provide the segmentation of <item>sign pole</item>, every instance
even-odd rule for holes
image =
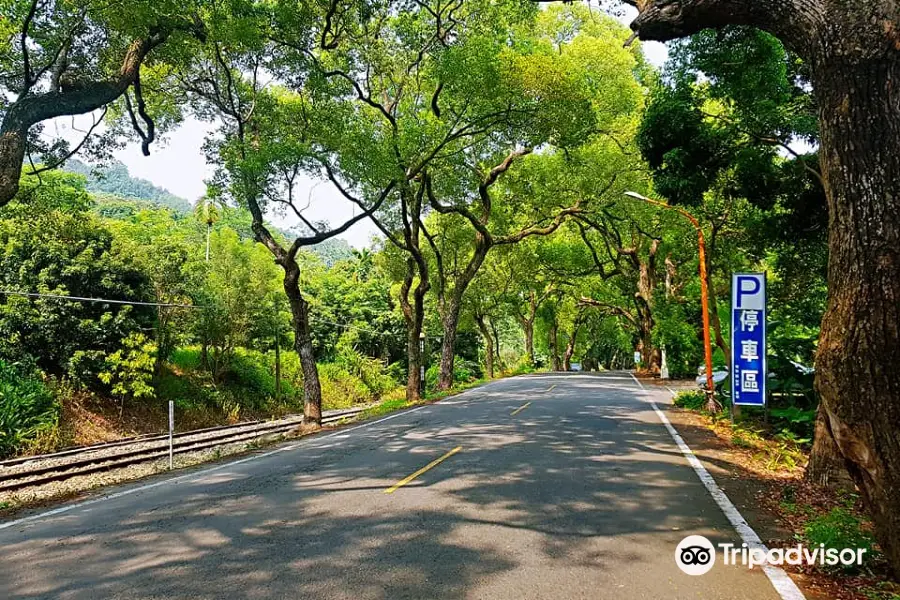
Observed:
[[[425,343],[426,337],[424,332],[420,332],[419,339],[420,365],[420,375],[419,390],[420,398],[424,399],[425,393],[425,375],[426,371],[425,366]]]
[[[168,403],[169,415],[169,470],[173,470],[173,443],[174,421],[174,403],[171,399]]]

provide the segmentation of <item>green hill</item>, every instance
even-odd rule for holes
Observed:
[[[101,167],[94,167],[81,162],[76,159],[70,159],[65,166],[65,170],[84,175],[87,179],[87,189],[95,194],[114,196],[125,199],[144,200],[158,206],[167,207],[178,213],[183,214],[189,213],[192,209],[191,203],[187,200],[153,184],[149,181],[131,176],[126,166],[122,163],[117,161]]]

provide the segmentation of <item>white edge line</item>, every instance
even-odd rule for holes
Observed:
[[[297,442],[263,453],[254,455],[212,467],[173,477],[149,484],[135,487],[81,502],[62,506],[54,509],[7,522],[0,523],[0,531],[30,522],[69,512],[105,501],[113,500],[129,495],[185,480],[200,478],[208,474],[264,458],[308,444],[347,434],[353,431],[377,425],[386,421],[418,411],[431,405],[427,404],[412,409],[403,411],[369,423],[365,423],[348,429],[343,429],[327,435]]]
[[[656,403],[651,400],[650,405],[666,428],[678,447],[698,476],[703,484],[739,535],[744,543],[751,549],[756,548],[768,553],[768,549],[730,500],[676,430],[667,417],[659,408]],[[776,591],[783,600],[806,600],[804,595],[794,582],[781,567],[770,565],[764,565],[763,569]]]
[[[629,371],[629,374],[631,377],[641,390],[645,389],[642,383],[638,380],[634,374],[634,373]]]

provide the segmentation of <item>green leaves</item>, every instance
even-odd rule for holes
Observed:
[[[97,375],[99,380],[111,387],[111,392],[124,400],[126,397],[134,399],[151,398],[155,397],[155,388],[151,385],[156,361],[157,346],[142,333],[132,332],[122,342],[122,347],[108,355],[105,360],[106,369]]]
[[[43,432],[53,429],[58,423],[60,408],[51,391],[41,379],[39,375],[26,365],[21,363],[12,363],[0,360],[0,457],[8,456],[37,438]]]
[[[24,198],[8,206],[0,223],[0,286],[3,290],[122,300],[149,300],[148,282],[129,256],[115,246],[112,233],[87,212],[88,202],[80,177],[61,173],[48,173],[43,175],[44,186],[27,177],[23,182]],[[0,299],[0,354],[16,361],[23,355],[34,357],[42,369],[59,374],[72,370],[76,352],[87,352],[96,356],[115,349],[122,338],[151,319],[150,311],[127,306],[44,298],[5,296]]]

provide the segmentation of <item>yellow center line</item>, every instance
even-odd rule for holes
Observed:
[[[390,494],[409,483],[421,475],[439,464],[458,452],[463,448],[459,445],[439,458],[431,462],[424,467],[403,479],[388,489],[384,490],[384,494]]]
[[[546,390],[545,389],[545,393],[548,393],[553,390],[556,386],[556,384],[552,384],[551,387]]]
[[[514,416],[526,408],[532,403],[530,402],[529,402],[514,410],[511,414],[511,416]]]

